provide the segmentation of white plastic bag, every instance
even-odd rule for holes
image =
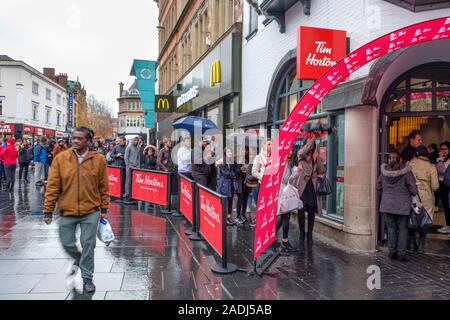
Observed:
[[[282,214],[290,212],[293,210],[299,209],[303,208],[303,203],[300,198],[299,195],[298,191],[295,187],[290,184],[285,185],[281,190],[280,199],[280,207],[279,214]]]
[[[104,242],[108,247],[110,244],[115,238],[112,228],[108,220],[104,219],[100,219],[100,220],[97,233],[97,237],[98,237],[100,241]]]

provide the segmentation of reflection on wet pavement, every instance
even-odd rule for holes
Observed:
[[[296,253],[280,257],[269,270],[270,274],[260,277],[241,272],[226,276],[219,276],[211,272],[211,265],[219,259],[206,242],[191,242],[185,234],[188,224],[184,220],[154,213],[154,209],[147,204],[128,206],[112,203],[109,212],[109,218],[117,239],[108,247],[98,241],[95,257],[96,270],[94,277],[98,292],[90,296],[65,289],[65,273],[71,262],[59,243],[58,232],[58,217],[51,226],[44,225],[42,206],[44,189],[31,185],[17,185],[14,195],[0,191],[0,299],[100,300],[157,299],[246,299],[257,300],[292,299],[450,299],[450,259],[448,242],[430,242],[431,255],[411,255],[412,261],[406,264],[387,259],[384,252],[366,254],[346,252],[318,239],[312,249],[303,249]],[[228,232],[229,261],[244,269],[252,268],[253,231],[246,227],[229,227]],[[377,265],[381,270],[381,290],[369,290],[367,286],[368,266]],[[297,246],[297,227],[293,222],[291,236],[293,245]]]

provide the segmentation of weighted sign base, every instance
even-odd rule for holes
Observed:
[[[127,199],[123,201],[123,204],[128,205],[133,205],[137,204],[137,202],[133,200],[129,199]]]
[[[238,271],[238,267],[236,265],[229,263],[228,262],[226,268],[223,267],[222,264],[216,264],[211,267],[211,271],[217,274],[225,275],[234,273]]]
[[[190,235],[192,236],[189,236],[189,239],[192,241],[205,241],[205,240],[201,234],[197,232],[195,232]]]
[[[186,233],[184,234],[189,236],[195,233],[193,232],[192,228],[187,228],[184,233]]]
[[[184,218],[184,216],[177,211],[175,211],[172,215],[173,218]]]

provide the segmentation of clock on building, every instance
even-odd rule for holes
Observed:
[[[152,70],[148,68],[145,68],[140,71],[140,75],[142,79],[147,80],[151,79],[152,75]]]

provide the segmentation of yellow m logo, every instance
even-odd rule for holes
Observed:
[[[168,99],[166,98],[160,98],[158,101],[157,107],[158,111],[160,109],[170,109],[170,104]]]
[[[221,63],[219,59],[216,59],[212,64],[211,69],[210,86],[213,87],[217,84],[221,83]]]

